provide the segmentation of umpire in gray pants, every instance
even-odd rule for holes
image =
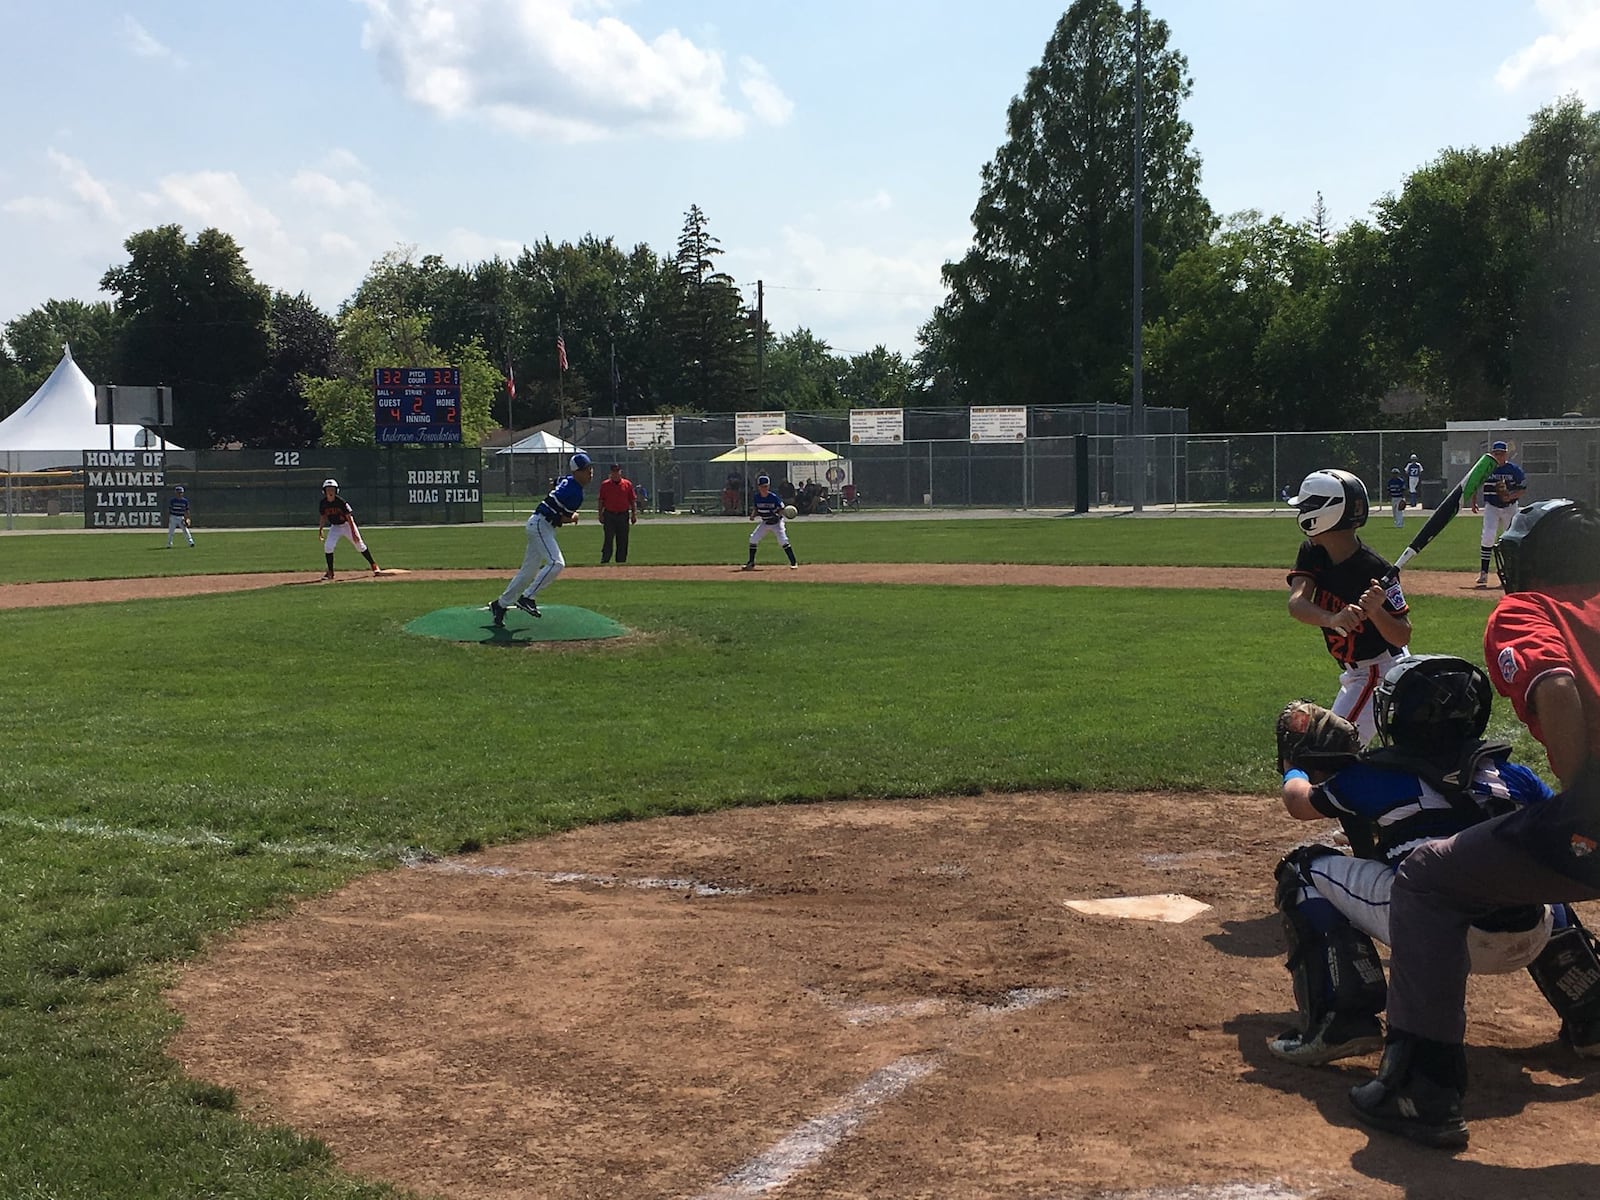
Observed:
[[[1600,514],[1571,500],[1552,500],[1522,509],[1495,550],[1504,591],[1485,632],[1485,654],[1490,677],[1545,748],[1564,791],[1555,799],[1479,824],[1452,837],[1415,848],[1398,869],[1390,898],[1391,965],[1386,1043],[1377,1078],[1350,1091],[1357,1117],[1369,1125],[1442,1149],[1464,1147],[1469,1139],[1461,1108],[1467,1082],[1465,993],[1468,970],[1467,929],[1474,918],[1507,906],[1600,899]],[[1558,930],[1528,971],[1562,1018],[1562,1038],[1582,1057],[1600,1058],[1600,946],[1580,924]]]

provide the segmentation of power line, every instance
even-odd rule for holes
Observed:
[[[812,287],[803,287],[766,283],[765,287],[770,290],[840,294],[888,296],[919,298],[942,294],[931,291],[910,292]]]

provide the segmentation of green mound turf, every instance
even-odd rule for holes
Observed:
[[[567,606],[541,605],[542,618],[535,618],[514,608],[505,615],[503,627],[496,628],[487,607],[456,607],[440,609],[414,619],[405,626],[406,633],[452,641],[511,645],[537,642],[609,639],[625,635],[629,630],[609,618],[586,609]]]

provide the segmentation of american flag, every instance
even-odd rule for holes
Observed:
[[[556,345],[559,369],[565,372],[568,368],[568,361],[564,338],[562,334],[558,333]]]
[[[515,399],[516,389],[514,374],[514,368],[508,361],[508,367],[507,376],[505,382],[505,387],[508,397]]]

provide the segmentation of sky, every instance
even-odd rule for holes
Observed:
[[[1069,0],[723,0],[131,0],[0,0],[0,41],[9,51],[0,82],[0,325],[52,299],[107,300],[98,283],[132,233],[166,223],[231,233],[258,281],[336,310],[383,254],[411,249],[464,267],[548,238],[558,243],[592,235],[671,256],[690,205],[700,206],[748,305],[763,280],[765,317],[778,335],[803,327],[846,356],[884,347],[911,357],[918,330],[942,298],[939,268],[966,252],[982,170],[1005,140],[1005,110],[1039,60]],[[1373,205],[1445,149],[1515,142],[1537,109],[1571,93],[1600,105],[1600,0],[1147,0],[1189,65],[1194,87],[1184,109],[1202,165],[1201,189],[1215,210],[1310,219],[1319,193],[1335,228],[1370,216]]]

